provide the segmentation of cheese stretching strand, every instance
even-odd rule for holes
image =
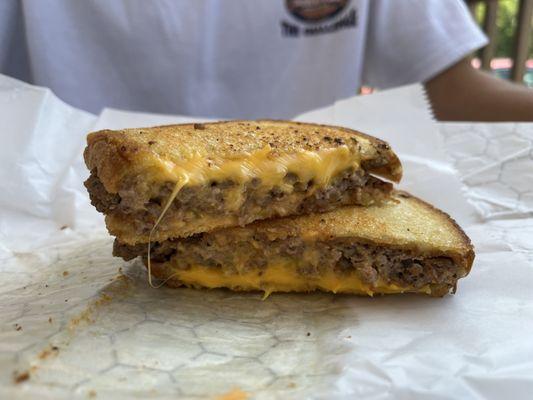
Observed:
[[[109,231],[127,244],[146,243],[150,240],[161,241],[175,237],[184,237],[225,227],[242,226],[256,220],[317,212],[325,212],[343,205],[359,204],[363,205],[380,204],[389,196],[392,186],[372,175],[378,175],[394,181],[401,179],[401,166],[396,156],[385,142],[348,129],[280,121],[230,121],[225,123],[176,125],[172,126],[120,131],[101,131],[89,135],[85,158],[92,175],[86,183],[94,205],[105,214]],[[182,177],[186,182],[174,196],[171,204],[165,203]],[[151,231],[166,204],[167,209],[155,232]]]
[[[161,213],[157,219],[154,225],[150,231],[148,244],[147,245],[147,261],[148,277],[149,285],[154,288],[158,288],[164,285],[166,281],[161,282],[160,284],[156,286],[152,284],[151,261],[151,249],[152,237],[158,226],[160,222],[165,215],[168,209],[181,189],[188,181],[188,176],[183,176],[178,179],[172,192],[170,196],[166,202]]]

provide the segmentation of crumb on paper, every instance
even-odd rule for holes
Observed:
[[[307,332],[306,336],[309,336],[307,337],[311,336],[311,333],[310,332]]]
[[[30,379],[30,373],[27,371],[20,372],[16,371],[15,371],[13,375],[13,380],[15,384],[19,384],[26,381]]]
[[[345,339],[350,339],[353,337],[350,335],[345,337],[347,338]]]
[[[289,388],[295,388],[296,386],[297,385],[293,382],[289,382],[287,386]]]
[[[91,398],[97,397],[96,396],[97,394],[95,390],[90,390],[88,393],[88,397]]]
[[[52,317],[49,317],[48,320],[48,321],[51,325],[52,321]]]
[[[239,388],[235,388],[225,394],[216,397],[215,399],[218,400],[247,400],[249,397],[248,393],[247,393],[243,391]]]
[[[68,228],[68,225],[62,225],[60,228],[60,230],[64,230]]]
[[[114,298],[125,296],[129,291],[131,287],[131,279],[124,275],[120,275],[113,280],[114,282],[106,288],[107,293],[100,293],[99,297],[91,302],[84,311],[83,311],[75,317],[70,320],[68,327],[71,331],[78,327],[82,323],[88,324],[95,322],[94,315],[97,310],[103,306],[111,302]]]
[[[69,275],[69,273],[66,269],[65,271],[63,271],[62,275],[65,277]]]
[[[88,308],[83,311],[77,316],[71,319],[69,323],[69,329],[72,330],[74,329],[82,323],[86,323],[87,324],[92,323],[94,322],[93,315],[95,305],[89,305]]]
[[[51,345],[40,352],[38,356],[39,359],[42,360],[46,359],[51,356],[55,356],[59,353],[59,349],[57,346]]]
[[[22,326],[17,323],[15,323],[14,326],[15,326],[15,330],[18,331],[22,330]]]

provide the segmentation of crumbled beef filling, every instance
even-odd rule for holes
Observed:
[[[281,210],[289,210],[283,213],[274,211],[273,215],[299,214],[328,211],[341,205],[354,204],[368,205],[373,201],[382,201],[393,188],[390,184],[377,179],[360,170],[348,169],[332,180],[327,186],[311,190],[315,184],[312,180],[304,182],[299,181],[297,175],[289,172],[284,178],[285,191],[277,185],[267,192],[260,185],[260,180],[256,177],[242,187],[243,202],[237,211],[228,210],[228,199],[236,187],[233,181],[214,182],[201,186],[188,186],[179,191],[172,205],[167,212],[167,218],[187,221],[195,218],[200,213],[214,215],[238,213],[239,223],[244,225],[256,219],[259,212],[264,209]],[[108,193],[94,171],[85,183],[89,192],[92,204],[102,213],[119,213],[130,216],[135,222],[140,234],[148,232],[153,227],[174,187],[174,183],[168,182],[158,189],[150,188],[141,178],[122,183],[123,188],[116,194]],[[286,190],[287,186],[293,190]]]
[[[95,173],[91,173],[90,177],[83,183],[87,189],[89,193],[92,205],[100,212],[105,213],[109,213],[116,209],[119,205],[121,200],[119,195],[110,193],[106,190],[102,183],[99,179]]]
[[[215,239],[207,235],[197,235],[188,239],[170,240],[160,243],[152,243],[151,260],[158,262],[173,261],[176,268],[187,269],[194,265],[202,265],[215,268],[221,268],[229,273],[267,268],[267,260],[274,260],[289,257],[297,261],[297,269],[300,274],[308,277],[319,276],[325,271],[333,270],[342,275],[356,273],[363,282],[372,285],[380,279],[388,283],[395,283],[402,286],[408,285],[417,288],[430,284],[444,284],[452,287],[465,272],[449,257],[423,257],[410,250],[387,248],[364,243],[351,243],[345,239],[336,239],[328,241],[307,243],[300,238],[294,237],[281,240],[269,241],[266,236],[256,235],[252,238],[224,238],[220,235]],[[147,245],[127,246],[115,241],[114,254],[128,260],[139,256],[146,257]]]

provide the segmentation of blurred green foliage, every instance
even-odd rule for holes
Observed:
[[[517,23],[519,0],[499,0],[499,4],[497,20],[498,33],[496,39],[497,45],[495,57],[512,57],[513,39]],[[485,7],[484,3],[478,3],[476,10],[476,19],[481,25],[484,18],[485,11]],[[530,32],[531,38],[528,58],[533,58],[533,27]]]

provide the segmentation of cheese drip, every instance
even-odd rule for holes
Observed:
[[[377,293],[382,294],[388,294],[408,292],[414,292],[432,294],[429,285],[419,288],[415,288],[411,286],[401,286],[379,280],[373,285],[365,283],[354,273],[347,275],[337,274],[333,271],[327,271],[319,276],[305,276],[297,272],[297,266],[294,260],[287,259],[286,261],[271,262],[264,270],[259,271],[255,270],[235,273],[228,273],[219,268],[197,265],[185,270],[177,270],[164,281],[174,277],[187,286],[207,288],[227,288],[235,290],[256,291],[264,291],[264,299],[273,292],[307,292],[317,290],[335,293],[347,293],[367,295],[372,296]]]

